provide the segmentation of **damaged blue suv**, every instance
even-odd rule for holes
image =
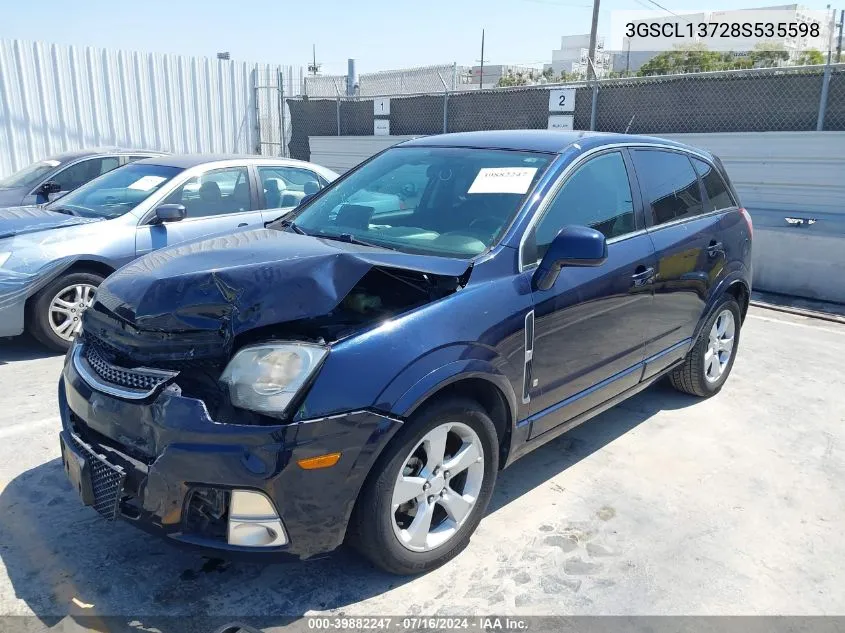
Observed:
[[[484,514],[499,470],[538,446],[666,376],[679,390],[705,398],[718,392],[731,372],[749,299],[752,226],[718,158],[690,147],[649,137],[538,131],[509,131],[441,135],[409,141],[378,154],[266,227],[154,251],[106,278],[68,355],[59,388],[63,466],[83,501],[108,519],[121,518],[170,540],[218,554],[315,556],[349,541],[382,569],[401,574],[423,572],[461,552]]]

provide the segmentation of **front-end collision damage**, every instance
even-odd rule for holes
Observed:
[[[290,542],[279,550],[304,558],[333,549],[342,542],[355,499],[379,452],[403,423],[399,419],[373,411],[355,411],[342,415],[269,426],[222,424],[211,417],[203,402],[183,396],[176,387],[168,387],[152,402],[131,404],[91,389],[74,370],[73,365],[67,365],[59,389],[59,405],[64,431],[76,434],[128,473],[120,514],[142,528],[179,542],[242,553],[248,549],[228,546],[224,526],[228,519],[230,491],[251,490],[262,492],[275,503]],[[341,458],[329,468],[305,471],[298,462],[336,451]]]
[[[466,261],[412,255],[270,230],[258,230],[205,240],[151,253],[122,268],[99,287],[95,304],[84,314],[85,339],[100,347],[103,354],[123,367],[143,366],[180,371],[173,383],[184,395],[202,400],[215,421],[242,424],[273,424],[279,420],[232,407],[227,390],[219,380],[225,366],[235,352],[246,345],[271,341],[302,341],[328,346],[378,323],[454,293],[467,283],[470,267]]]

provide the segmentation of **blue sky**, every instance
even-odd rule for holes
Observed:
[[[134,50],[214,56],[217,51],[230,50],[233,59],[299,65],[308,64],[313,43],[325,73],[345,74],[348,57],[356,57],[359,73],[441,63],[475,64],[480,56],[481,28],[486,28],[485,58],[491,63],[541,64],[549,61],[561,35],[589,32],[592,0],[389,0],[308,0],[304,3],[279,0],[148,0],[132,3],[109,0],[37,0],[6,3],[0,37]],[[772,5],[778,2],[738,2],[734,0],[659,0],[660,4],[676,13],[702,9],[717,10]],[[610,11],[649,8],[647,0],[603,0],[599,33],[610,37]],[[825,9],[825,0],[806,0],[801,4],[813,9]]]

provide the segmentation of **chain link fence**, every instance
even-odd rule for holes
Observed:
[[[329,99],[306,96],[288,100],[292,123],[291,156],[307,159],[310,155],[307,137],[317,135],[373,135],[380,120],[380,132],[399,136],[500,129],[546,129],[549,125],[549,89],[575,88],[574,110],[570,111],[572,129],[623,133],[654,134],[762,131],[845,130],[845,64],[812,66],[745,70],[584,81],[550,85],[480,90],[455,90],[444,80],[438,89],[417,94],[386,94],[351,98],[339,96]],[[389,112],[376,114],[376,104],[387,105]]]

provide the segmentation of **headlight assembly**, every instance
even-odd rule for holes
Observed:
[[[282,414],[298,392],[320,365],[328,352],[327,348],[316,345],[296,342],[288,343],[270,343],[247,346],[238,351],[228,364],[222,375],[220,380],[228,386],[231,402],[233,406],[267,414]]]

